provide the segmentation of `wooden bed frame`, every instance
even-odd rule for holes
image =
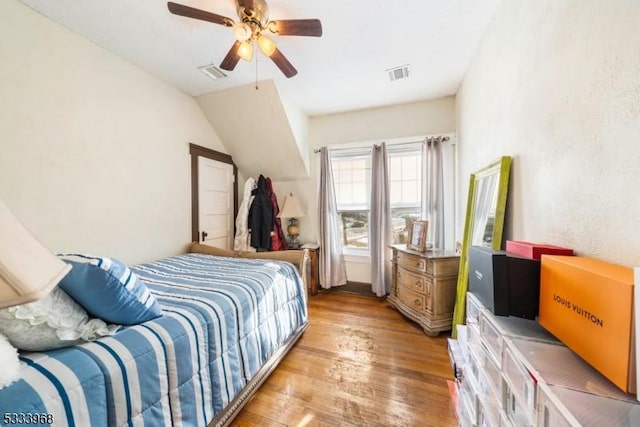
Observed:
[[[244,407],[259,388],[280,363],[302,335],[308,326],[308,321],[297,329],[293,335],[266,361],[256,374],[220,413],[209,423],[207,427],[217,427],[228,426]],[[309,259],[308,250],[294,250],[267,252],[236,252],[194,242],[189,245],[187,252],[192,253],[200,253],[218,256],[266,259],[285,261],[293,263],[298,269],[307,290],[308,280],[307,276]]]
[[[308,326],[307,322],[299,327],[296,331],[282,347],[275,353],[271,357],[260,369],[256,374],[238,394],[234,398],[211,422],[207,427],[216,427],[229,426],[233,420],[240,412],[259,388],[280,363],[302,335]]]

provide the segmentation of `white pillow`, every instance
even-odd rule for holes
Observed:
[[[86,311],[61,289],[57,286],[49,295],[35,302],[0,310],[0,333],[4,334],[12,345],[21,350],[28,351],[45,351],[77,344],[83,340],[88,341],[107,335],[112,335],[119,329],[120,325],[108,325],[100,319],[94,318],[90,319]]]
[[[20,363],[17,351],[7,340],[1,333],[0,335],[0,389],[11,384],[19,378]]]

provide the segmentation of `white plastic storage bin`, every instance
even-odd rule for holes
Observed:
[[[480,399],[480,414],[478,426],[483,427],[500,427],[500,409],[496,407],[496,402],[490,400],[486,401]]]
[[[479,384],[479,377],[483,368],[482,367],[482,360],[481,355],[478,355],[474,349],[470,349],[468,358],[466,366],[468,368],[466,372],[467,375],[471,376],[475,384]]]
[[[478,390],[478,385],[466,367],[465,367],[462,381],[460,381],[458,389],[458,404],[464,406],[467,410],[469,415],[468,418],[475,424],[477,424],[479,411]]]
[[[497,365],[492,357],[488,353],[488,349],[484,348],[484,356],[481,363],[482,367],[482,371],[484,375],[488,380],[490,387],[492,388],[501,409],[505,406],[504,387],[504,380],[501,368]]]
[[[515,427],[513,423],[509,420],[508,416],[505,410],[502,410],[500,414],[500,427]]]
[[[463,402],[459,401],[456,413],[458,421],[458,427],[477,427],[477,423],[474,421],[472,421],[470,413],[468,409]]]
[[[545,427],[581,427],[581,425],[551,391],[550,386],[543,383],[540,383],[538,387],[537,420],[538,426]]]
[[[484,308],[483,304],[479,300],[472,292],[467,292],[466,307],[466,323],[469,324],[479,325],[480,315],[481,312]]]
[[[536,405],[536,387],[537,381],[534,377],[524,365],[521,358],[517,357],[513,348],[513,344],[509,340],[505,340],[503,350],[502,372],[504,373],[504,377],[509,387],[525,411],[529,413],[529,418],[534,418]]]
[[[500,366],[502,355],[502,333],[500,327],[495,323],[494,316],[487,310],[483,310],[480,315],[480,335],[483,342],[485,343],[490,355],[494,358],[495,362]]]
[[[625,393],[585,362],[572,351],[568,347],[546,343],[515,338],[507,338],[514,353],[514,356],[523,362],[531,374],[539,381],[543,380],[547,384],[560,386],[572,389],[596,394],[620,400],[635,401],[635,395]]]
[[[508,418],[514,426],[521,427],[533,427],[535,422],[532,418],[530,412],[525,410],[515,397],[515,396],[507,384],[506,389],[506,410]]]
[[[567,426],[599,427],[603,426],[632,427],[640,426],[640,404],[637,400],[631,401],[625,401],[596,395],[591,393],[578,391],[556,386],[548,386],[545,391],[541,391],[541,402],[550,401],[549,395],[554,397],[552,404],[556,403],[555,408],[558,410],[551,422],[565,422]],[[564,424],[546,424],[550,427]]]
[[[479,328],[476,326],[471,324],[467,326],[467,331],[468,351],[469,353],[473,352],[477,355],[481,354],[482,350],[482,345]]]
[[[540,325],[537,321],[523,318],[514,317],[492,316],[496,324],[502,331],[503,336],[523,338],[530,340],[560,344],[560,341],[558,340]]]
[[[479,425],[484,426],[499,427],[500,423],[500,413],[502,405],[491,384],[490,381],[486,375],[481,375],[479,383],[479,406],[480,410],[478,419]]]

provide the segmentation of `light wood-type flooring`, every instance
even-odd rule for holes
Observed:
[[[383,299],[361,295],[327,291],[309,299],[309,313],[310,325],[303,336],[234,421],[233,426],[428,426],[447,427],[456,425],[455,415],[451,407],[446,380],[451,379],[453,375],[447,352],[446,333],[434,338],[427,337],[417,325],[406,319]]]

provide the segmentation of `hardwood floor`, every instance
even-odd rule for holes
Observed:
[[[382,299],[354,294],[331,292],[308,298],[310,325],[303,336],[234,421],[233,426],[431,426],[444,427],[456,425],[456,418],[451,407],[446,380],[453,378],[447,352],[446,333],[434,338],[427,337],[418,326],[405,318]]]

